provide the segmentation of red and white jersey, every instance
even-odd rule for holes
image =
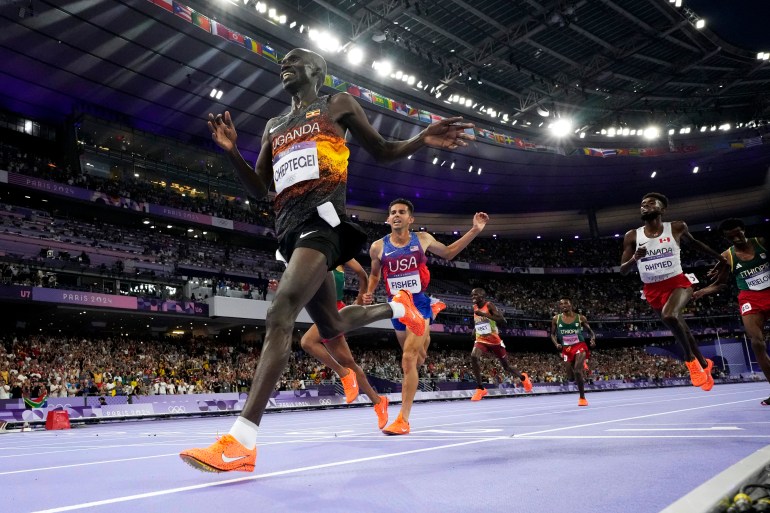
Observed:
[[[637,265],[640,276],[644,283],[654,283],[662,281],[683,273],[680,256],[680,248],[672,233],[671,222],[664,222],[662,232],[658,237],[648,238],[644,232],[644,227],[638,228],[636,232],[636,248],[645,247],[647,251],[646,255],[637,261]]]

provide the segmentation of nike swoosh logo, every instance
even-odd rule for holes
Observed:
[[[642,246],[643,246],[647,244],[647,242],[643,243],[640,243],[637,245]]]
[[[223,452],[221,456],[223,462],[228,463],[234,462],[242,459],[246,458],[246,456],[242,456],[231,458],[232,457],[227,457]]]
[[[285,124],[283,124],[283,123],[281,124],[276,126],[269,129],[269,133],[271,134],[276,130]]]
[[[313,230],[315,231],[304,232],[299,235],[299,238],[304,238],[309,235],[313,233],[317,232],[317,230]]]
[[[386,251],[385,256],[389,256],[395,253],[396,252],[397,252],[397,250],[395,251],[387,252]]]

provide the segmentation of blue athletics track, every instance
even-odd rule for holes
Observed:
[[[0,509],[3,513],[72,511],[221,513],[230,512],[492,512],[657,512],[770,443],[770,408],[759,405],[768,394],[767,383],[718,385],[709,393],[690,387],[617,391],[588,394],[589,408],[577,408],[577,394],[420,403],[412,411],[410,436],[386,437],[376,429],[376,418],[371,408],[348,408],[268,414],[263,418],[256,469],[253,473],[209,474],[194,470],[177,458],[179,450],[209,444],[232,425],[233,417],[209,417],[80,425],[68,431],[37,431],[0,435]],[[397,414],[398,405],[390,405],[391,418]]]

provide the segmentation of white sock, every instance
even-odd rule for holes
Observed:
[[[398,319],[405,316],[406,314],[405,306],[403,304],[393,301],[389,303],[393,312],[393,318]]]
[[[238,442],[248,449],[254,449],[256,445],[257,435],[259,426],[244,418],[239,416],[231,428],[229,432]]]

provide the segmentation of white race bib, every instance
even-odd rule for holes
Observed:
[[[421,280],[418,271],[410,274],[404,275],[397,277],[388,277],[387,280],[389,290],[391,294],[395,294],[399,290],[407,290],[412,293],[418,293],[422,292]]]
[[[562,344],[566,346],[572,345],[576,344],[580,342],[579,337],[579,335],[575,334],[567,334],[562,336]]]
[[[750,290],[757,291],[764,290],[770,287],[770,269],[752,277],[745,280]]]
[[[475,330],[478,335],[488,335],[492,333],[491,323],[487,321],[488,322],[482,322],[475,324]]]
[[[274,157],[273,162],[273,174],[276,192],[278,195],[286,188],[300,182],[319,178],[320,174],[316,142],[312,141],[298,143],[293,145],[283,152]]]
[[[638,263],[638,269],[643,282],[648,283],[652,283],[668,279],[676,271],[678,264],[678,256],[668,252],[668,254],[642,258]]]

